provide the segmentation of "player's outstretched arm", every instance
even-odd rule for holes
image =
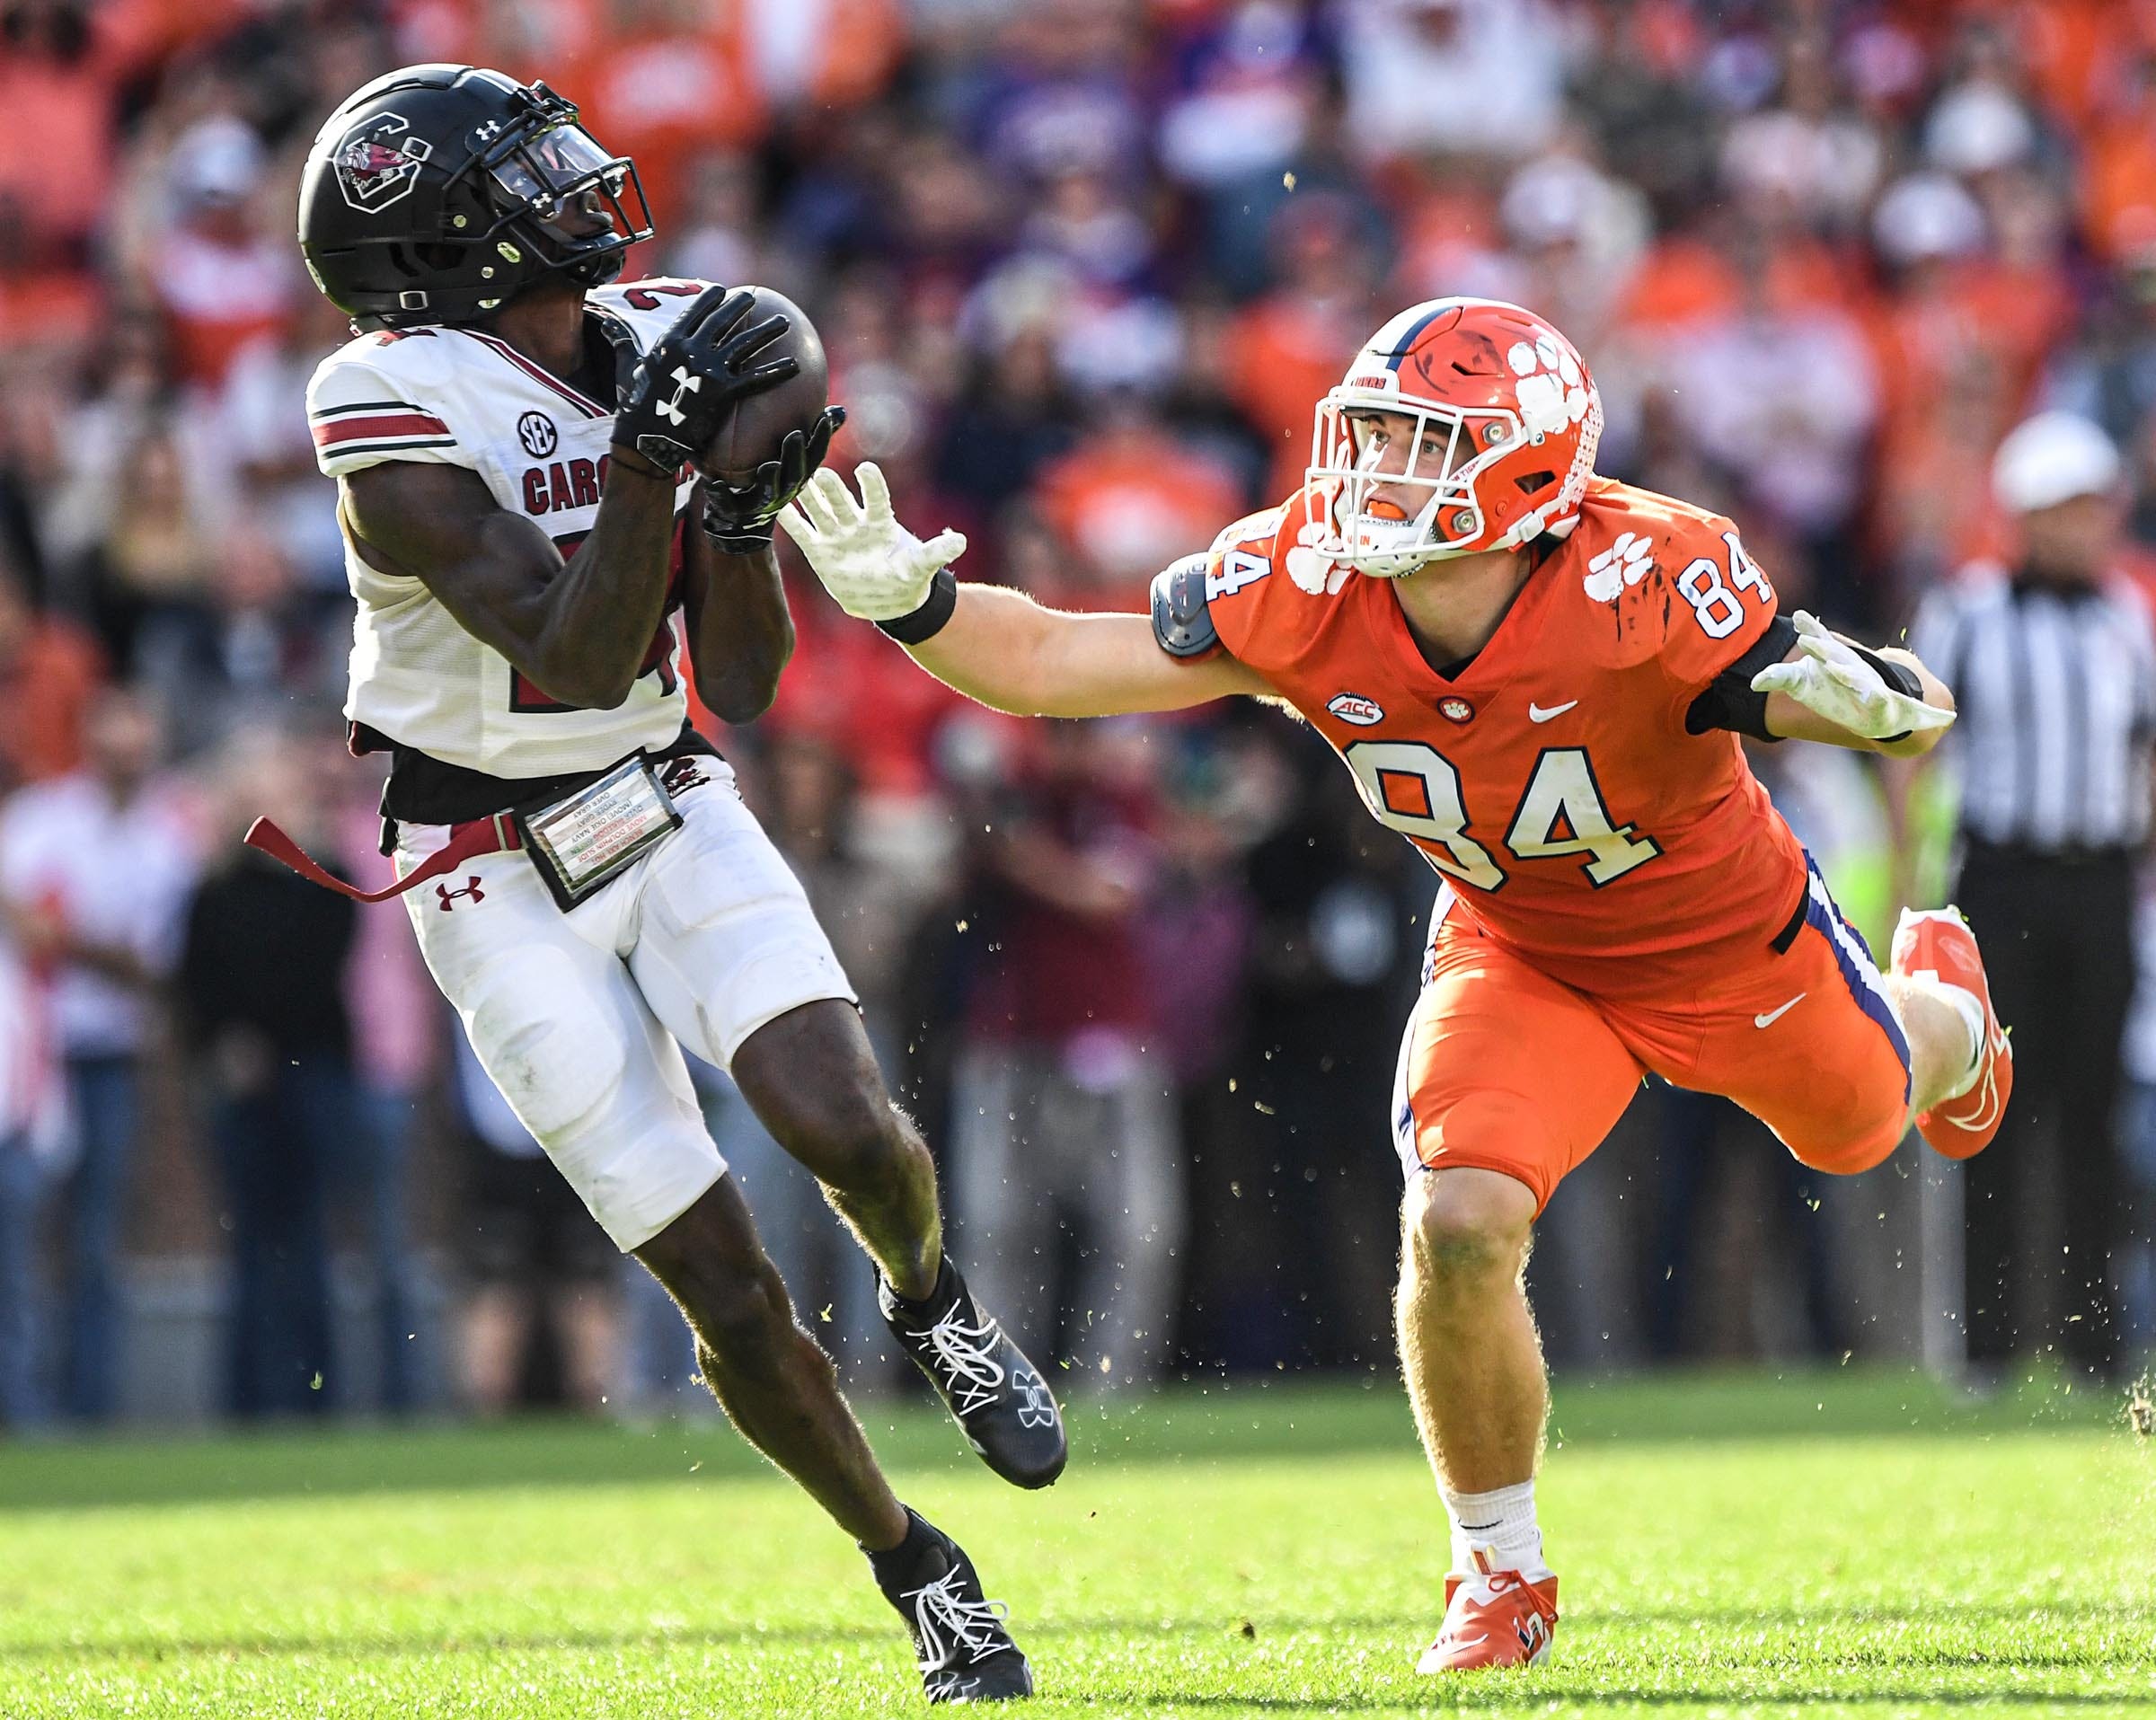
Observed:
[[[1783,661],[1761,670],[1750,682],[1754,691],[1768,694],[1764,721],[1769,732],[1780,737],[1807,739],[1899,757],[1916,757],[1932,749],[1957,718],[1953,694],[1912,654],[1901,648],[1870,652],[1831,632],[1808,613],[1798,610],[1790,618],[1798,634],[1796,643]]]
[[[1021,592],[956,581],[945,571],[967,547],[963,534],[948,530],[923,543],[895,520],[883,475],[872,463],[856,469],[862,498],[857,502],[838,473],[819,471],[779,520],[833,596],[850,614],[882,624],[930,674],[985,705],[1015,714],[1077,717],[1177,710],[1236,693],[1266,693],[1263,679],[1224,652],[1189,660],[1172,657],[1156,643],[1150,617],[1135,613],[1072,613],[1048,610]]]

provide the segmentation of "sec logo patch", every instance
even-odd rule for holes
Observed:
[[[553,453],[558,444],[558,432],[554,422],[545,414],[536,411],[527,411],[519,418],[517,427],[519,441],[526,452],[534,457],[543,458]]]

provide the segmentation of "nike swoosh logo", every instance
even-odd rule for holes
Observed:
[[[1531,721],[1538,724],[1546,722],[1574,708],[1579,701],[1576,699],[1557,706],[1545,709],[1531,701],[1528,710]]]
[[[1772,1011],[1764,1014],[1756,1014],[1754,1019],[1755,1028],[1763,1029],[1772,1025],[1807,996],[1808,993],[1799,993]]]

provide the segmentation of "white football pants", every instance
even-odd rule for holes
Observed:
[[[711,757],[696,761],[705,780],[674,797],[685,824],[570,913],[559,909],[526,851],[487,854],[404,896],[428,968],[462,1019],[481,1065],[620,1248],[632,1251],[665,1229],[722,1175],[725,1164],[702,1122],[681,1052],[685,1047],[723,1070],[756,1028],[808,1001],[856,998],[796,878],[738,797],[729,766]],[[399,872],[407,871],[448,840],[446,825],[400,825]]]

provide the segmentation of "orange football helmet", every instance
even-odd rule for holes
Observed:
[[[1395,315],[1356,353],[1344,377],[1319,403],[1303,496],[1309,514],[1326,534],[1313,547],[1333,561],[1380,578],[1402,576],[1432,560],[1523,544],[1545,532],[1563,535],[1575,527],[1604,423],[1599,397],[1585,362],[1568,339],[1541,316],[1505,302],[1463,297],[1427,301]],[[1371,413],[1409,414],[1417,422],[1404,473],[1378,470],[1382,438],[1372,432]],[[1380,486],[1425,493],[1421,506],[1411,513],[1372,497]],[[1424,443],[1433,432],[1444,440],[1441,460]]]

